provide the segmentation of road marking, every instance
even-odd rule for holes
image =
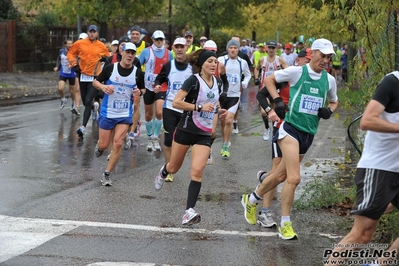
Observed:
[[[211,235],[251,236],[258,237],[274,237],[278,235],[278,232],[251,231],[208,230],[204,229],[186,228],[163,227],[140,225],[99,222],[46,219],[16,217],[0,215],[0,263],[24,253],[35,248],[56,237],[82,226],[96,227],[115,228],[127,229],[165,233],[193,233]],[[127,265],[156,265],[144,263],[133,264],[129,261]],[[330,238],[336,238],[337,236],[326,234],[319,235]],[[100,264],[91,264],[91,266],[108,266],[114,264]]]

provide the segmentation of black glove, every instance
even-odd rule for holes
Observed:
[[[221,106],[224,107],[225,105],[225,103],[227,99],[227,94],[226,92],[222,92],[219,96],[219,101]]]
[[[261,79],[258,78],[254,79],[254,84],[258,86],[259,84],[260,86],[260,80]]]
[[[330,118],[332,113],[333,113],[331,109],[332,108],[326,107],[324,108],[319,108],[318,111],[318,115],[319,117],[324,119],[328,119]]]
[[[102,62],[106,62],[107,61],[107,57],[101,57],[99,61]]]
[[[285,117],[286,106],[281,97],[278,97],[274,99],[275,106],[274,110],[277,115],[280,119],[284,119]]]

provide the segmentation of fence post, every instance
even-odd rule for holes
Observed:
[[[8,42],[7,48],[8,47],[7,51],[8,55],[7,58],[7,71],[11,73],[13,72],[13,66],[15,62],[15,58],[16,42],[15,44],[16,37],[15,39],[16,31],[16,24],[15,20],[12,20],[8,21],[8,28],[7,30],[8,34],[8,38],[7,42]]]

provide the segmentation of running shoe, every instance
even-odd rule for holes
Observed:
[[[259,212],[257,220],[257,224],[261,226],[266,228],[270,228],[276,226],[277,226],[276,222],[274,221],[272,212],[268,211],[270,212]]]
[[[75,105],[74,100],[71,105],[71,110],[70,108],[71,112],[73,112]]]
[[[65,98],[61,99],[61,100],[59,108],[62,109],[64,108],[68,100]]]
[[[153,145],[153,150],[156,151],[161,151],[161,147],[159,141],[159,139],[158,138],[154,138],[152,141]]]
[[[163,168],[164,167],[162,167],[159,172],[157,176],[155,178],[155,186],[156,190],[158,190],[162,189],[164,182],[165,182],[165,178],[163,178],[161,173]]]
[[[259,183],[262,183],[263,181],[266,177],[267,172],[263,171],[258,171],[257,176],[257,181],[258,179]]]
[[[140,121],[139,121],[134,132],[134,137],[137,138],[140,136],[140,128],[141,124]]]
[[[168,174],[166,178],[165,177],[165,182],[173,182],[174,180],[174,175],[172,174]]]
[[[153,151],[154,149],[154,145],[151,137],[149,137],[148,143],[146,149],[148,151]]]
[[[75,107],[72,112],[76,115],[79,116],[80,116],[80,112],[79,108]]]
[[[292,222],[284,222],[284,226],[281,226],[278,228],[279,232],[279,236],[284,240],[297,239],[298,237],[296,233],[294,231],[292,227]]]
[[[82,138],[86,132],[85,128],[86,127],[82,126],[78,128],[76,132],[77,132],[78,136]]]
[[[265,129],[263,136],[263,140],[267,141],[270,140],[270,127],[269,129]]]
[[[95,151],[96,158],[97,157],[99,157],[103,155],[104,151],[105,150],[100,150],[98,146],[98,144],[96,144]]]
[[[212,165],[213,163],[212,150],[211,148],[210,153],[207,161],[207,165]]]
[[[108,173],[104,172],[103,175],[103,176],[101,180],[102,185],[105,186],[112,186],[112,182],[110,178],[110,173]]]
[[[98,121],[98,116],[99,104],[98,102],[94,102],[93,104],[92,113],[92,120],[94,121]]]
[[[131,146],[131,141],[128,133],[126,133],[124,140],[123,148],[124,150],[128,150]]]
[[[194,209],[193,208],[189,208],[185,213],[182,218],[182,225],[186,225],[188,226],[199,223],[201,221],[201,217],[199,213],[196,213]]]
[[[249,200],[249,194],[243,194],[242,196],[241,203],[244,208],[244,214],[245,218],[248,223],[253,225],[256,224],[257,219],[256,216],[256,211],[257,203],[255,204],[251,204]]]
[[[133,132],[129,132],[128,134],[129,138],[131,141],[132,142],[134,142],[135,138],[134,133]]]
[[[238,123],[236,122],[234,123],[233,121],[233,126],[232,133],[234,134],[238,134],[239,132],[238,127]]]
[[[222,147],[221,154],[223,158],[229,158],[230,156],[229,147],[227,145],[223,145]]]

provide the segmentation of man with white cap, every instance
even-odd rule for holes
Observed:
[[[242,89],[246,89],[251,78],[251,73],[248,64],[245,60],[238,56],[239,49],[240,45],[238,41],[232,39],[226,44],[226,49],[228,54],[218,58],[218,61],[226,67],[227,80],[229,84],[229,88],[227,92],[227,98],[224,103],[221,103],[221,107],[228,110],[227,114],[226,119],[220,122],[223,142],[221,151],[221,155],[225,158],[230,158],[229,144],[233,126],[233,119],[238,109]],[[244,72],[244,78],[242,81],[242,75]]]
[[[154,83],[157,75],[159,74],[163,66],[169,61],[173,59],[172,53],[164,47],[165,34],[160,30],[156,30],[152,35],[153,45],[148,47],[143,50],[139,57],[141,65],[145,64],[145,81],[146,93],[144,94],[145,114],[145,123],[147,134],[149,138],[147,147],[147,151],[160,151],[161,147],[159,143],[159,136],[163,121],[162,120],[162,112],[167,88],[156,87]],[[154,106],[155,108],[155,120],[154,117]]]
[[[320,118],[329,119],[338,106],[337,88],[335,79],[325,71],[325,65],[335,53],[331,41],[324,39],[319,39],[314,41],[311,48],[313,57],[309,63],[301,67],[291,66],[285,69],[276,71],[265,79],[265,85],[275,104],[275,108],[268,111],[269,119],[274,122],[285,119],[276,133],[273,137],[273,142],[277,142],[282,152],[282,161],[278,164],[277,169],[263,180],[261,185],[250,194],[243,194],[241,202],[244,208],[245,219],[251,224],[256,224],[256,209],[257,203],[263,195],[281,183],[285,181],[281,194],[282,215],[279,230],[279,234],[282,239],[296,239],[297,235],[293,230],[290,218],[290,211],[294,198],[296,188],[300,181],[300,163],[310,146],[317,131]],[[290,82],[290,92],[287,116],[286,113],[286,106],[277,91],[275,83]]]
[[[172,142],[175,129],[182,116],[183,111],[179,109],[173,108],[172,103],[178,91],[186,79],[192,75],[192,67],[186,61],[186,51],[187,47],[185,38],[176,38],[173,44],[173,50],[175,54],[175,59],[167,62],[162,68],[155,80],[155,88],[161,91],[162,86],[166,87],[167,91],[162,113],[163,117],[164,139],[164,147],[163,151],[165,162],[166,164],[170,161]],[[167,182],[173,182],[174,178],[173,174],[168,174],[165,180]]]
[[[144,81],[143,74],[140,69],[133,65],[136,51],[136,47],[132,42],[127,42],[122,46],[121,53],[122,58],[120,62],[113,63],[105,67],[99,76],[93,81],[93,85],[96,89],[104,91],[104,96],[100,110],[100,116],[98,121],[99,129],[99,138],[95,150],[95,154],[98,158],[103,154],[104,150],[108,147],[113,135],[113,150],[110,157],[105,171],[101,180],[102,186],[108,186],[113,185],[109,175],[115,167],[121,155],[122,145],[129,126],[132,122],[133,106],[133,98],[140,97],[141,93],[140,89],[144,88]]]

